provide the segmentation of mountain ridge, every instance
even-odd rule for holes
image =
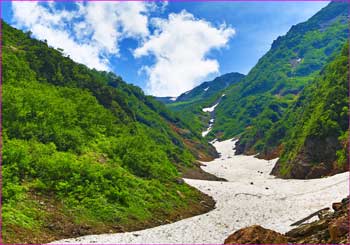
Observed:
[[[264,140],[269,136],[265,134],[277,121],[281,120],[282,116],[290,105],[296,100],[303,88],[314,80],[323,66],[339,53],[348,36],[349,30],[347,24],[348,18],[347,3],[332,2],[308,20],[292,27],[285,36],[277,38],[273,43],[271,49],[259,60],[257,64],[242,81],[228,88],[226,92],[226,97],[218,107],[216,111],[217,120],[209,137],[219,137],[224,139],[240,135],[239,148],[239,153],[254,154],[261,152],[264,147]]]

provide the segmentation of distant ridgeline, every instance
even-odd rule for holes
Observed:
[[[210,119],[208,113],[204,113],[201,108],[209,107],[219,98],[224,94],[225,89],[234,84],[240,81],[244,78],[244,75],[236,72],[232,72],[218,77],[211,81],[205,82],[194,88],[193,89],[182,94],[176,98],[166,97],[156,97],[156,99],[166,104],[168,108],[176,112],[182,112],[179,114],[181,118],[194,128],[198,132],[203,130],[207,126]]]
[[[25,33],[11,27],[2,21],[3,33],[2,37],[3,105],[3,158],[2,221],[4,242],[17,243],[30,242],[38,243],[67,236],[87,234],[92,227],[97,229],[94,233],[115,230],[115,225],[128,225],[145,223],[154,218],[168,216],[176,210],[185,209],[192,203],[196,203],[202,194],[179,181],[179,170],[191,168],[196,159],[201,157],[212,158],[217,154],[214,148],[198,133],[161,103],[144,94],[140,88],[127,84],[119,77],[111,73],[97,71],[72,61],[69,57],[64,57],[61,51],[48,47],[47,43],[30,38],[30,33]],[[47,223],[54,227],[46,227]]]
[[[239,79],[223,90],[218,91],[204,102],[196,103],[191,102],[191,97],[180,101],[181,96],[173,103],[168,104],[169,109],[180,110],[184,120],[190,122],[199,131],[204,129],[210,116],[200,109],[212,105],[214,100],[224,93],[225,95],[215,110],[215,122],[212,130],[206,137],[210,139],[216,138],[225,139],[236,137],[240,138],[236,146],[236,154],[255,154],[259,153],[259,157],[272,158],[282,155],[281,159],[272,173],[281,177],[306,178],[312,178],[334,173],[345,170],[347,155],[345,148],[348,116],[347,111],[348,106],[347,101],[346,64],[338,60],[343,59],[339,54],[346,49],[345,44],[349,35],[348,2],[332,2],[306,22],[293,26],[286,35],[278,38],[273,43],[271,48],[258,62],[248,75]],[[312,136],[316,129],[322,136]],[[336,96],[332,92],[337,93],[338,99],[326,97]],[[196,120],[191,117],[193,112],[197,115]],[[320,121],[315,121],[316,115],[320,117]],[[337,68],[344,74],[336,73]],[[305,114],[309,109],[313,114]],[[206,85],[200,85],[202,91]],[[330,91],[325,91],[328,86]],[[336,63],[340,67],[334,67]]]

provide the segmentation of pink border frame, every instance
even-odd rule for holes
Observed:
[[[332,1],[327,0],[84,0],[82,1],[89,2],[152,2],[208,2],[331,2]],[[1,168],[2,162],[3,139],[2,137],[2,26],[0,23],[0,245],[5,243],[2,242],[2,166]],[[2,2],[53,2],[51,1],[60,2],[77,2],[80,0],[0,0],[0,18],[2,21]],[[348,7],[348,12],[350,17],[350,0],[331,0],[334,2],[349,2]],[[350,137],[349,135],[348,144],[348,152],[350,152]],[[349,33],[348,40],[350,43],[350,25],[349,28]],[[350,73],[349,72],[348,80],[350,88]],[[349,101],[349,112],[348,114],[350,119],[350,100]],[[222,245],[220,244],[200,244],[203,245]],[[350,48],[349,51],[349,56],[348,60],[350,65]],[[350,156],[347,160],[350,167]],[[106,244],[93,243],[96,245],[104,245]],[[160,243],[156,245],[171,245],[169,244],[162,244]],[[349,182],[349,196],[350,194],[350,180]],[[155,245],[153,244],[148,244],[144,243],[143,245]],[[349,211],[349,222],[350,220],[350,209]],[[193,244],[182,244],[185,245],[195,245]],[[350,171],[348,171],[349,177],[350,179]],[[21,244],[11,244],[14,245],[23,245]],[[350,89],[349,90],[349,99],[350,97]],[[304,244],[307,245],[315,245],[313,244]],[[350,120],[349,121],[349,129],[350,127]],[[140,245],[142,244],[133,244],[136,245]],[[281,243],[276,245],[282,245]],[[257,245],[256,243],[252,245]],[[350,229],[349,234],[350,236]]]

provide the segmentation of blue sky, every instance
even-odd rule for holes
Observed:
[[[174,97],[190,89],[204,81],[209,80],[221,74],[236,71],[246,74],[256,63],[261,56],[268,51],[272,43],[277,37],[286,33],[292,25],[305,21],[329,2],[319,2],[165,2],[109,3],[93,2],[85,3],[18,3],[2,2],[2,18],[12,25],[25,31],[31,30],[36,38],[47,40],[50,46],[63,48],[66,55],[79,62],[100,70],[110,70],[123,77],[125,81],[139,86],[144,89],[146,93],[161,96],[169,95]]]

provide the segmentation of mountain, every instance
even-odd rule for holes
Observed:
[[[230,73],[217,77],[211,81],[205,82],[196,87],[191,90],[184,93],[179,96],[175,99],[170,97],[156,98],[156,99],[165,103],[168,108],[173,111],[178,113],[179,117],[181,117],[187,124],[192,126],[195,131],[200,132],[205,129],[209,122],[209,114],[202,111],[203,108],[210,106],[221,97],[225,89],[231,85],[235,84],[243,79],[245,75],[235,72]]]
[[[215,149],[179,117],[167,109],[163,104],[144,94],[140,88],[127,84],[119,77],[112,73],[100,72],[77,63],[61,54],[62,50],[51,49],[45,41],[39,41],[30,37],[31,33],[24,33],[10,26],[2,21],[2,78],[3,84],[2,111],[3,147],[2,178],[2,236],[5,243],[41,243],[69,236],[77,236],[86,234],[135,229],[158,224],[166,219],[178,219],[180,210],[183,216],[197,214],[214,207],[211,199],[180,181],[181,173],[196,166],[196,158],[211,159],[217,155]]]
[[[278,123],[276,129],[271,129],[269,133],[273,135],[277,132],[283,131],[286,134],[282,137],[283,149],[279,160],[271,173],[280,177],[293,178],[319,178],[329,174],[333,174],[349,170],[348,160],[349,156],[348,150],[349,144],[349,58],[349,45],[347,41],[341,53],[330,63],[324,68],[314,82],[304,89],[298,99],[287,112],[283,120]]]
[[[305,86],[313,82],[323,67],[339,53],[349,34],[348,21],[348,3],[342,2],[332,2],[305,22],[292,27],[285,36],[279,37],[273,43],[270,50],[259,60],[257,64],[244,79],[226,89],[225,96],[215,110],[216,117],[214,126],[208,137],[225,139],[235,137],[241,138],[237,145],[237,153],[255,154],[259,152],[261,157],[273,157],[278,156],[281,145],[274,145],[270,150],[266,144],[267,133],[280,120],[291,105],[297,100]]]
[[[221,91],[225,89],[231,85],[239,81],[243,78],[244,78],[244,75],[236,72],[231,72],[233,73],[228,73],[221,76],[217,77],[213,80],[208,82],[205,82],[196,87],[191,90],[184,93],[177,97],[177,99],[173,102],[175,103],[177,102],[192,103],[196,101],[203,101],[207,99]]]

